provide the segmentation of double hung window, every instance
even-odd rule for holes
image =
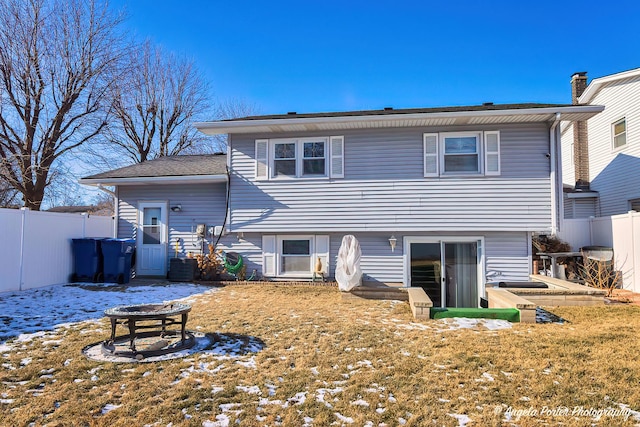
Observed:
[[[281,273],[285,274],[300,273],[309,273],[311,270],[311,239],[307,238],[303,239],[281,239]]]
[[[329,235],[262,235],[262,248],[263,258],[262,273],[267,277],[288,277],[311,278],[319,265],[325,275],[329,273]]]
[[[488,131],[486,132],[468,132],[428,133],[423,135],[424,177],[478,175],[500,175],[500,135],[498,131]]]
[[[479,134],[463,134],[457,135],[443,135],[443,173],[458,173],[463,174],[480,172],[479,151]]]
[[[324,177],[339,178],[344,177],[344,157],[343,152],[344,138],[340,135],[330,137],[316,137],[256,140],[255,153],[256,166],[255,170],[257,179],[306,178],[320,178]]]
[[[612,124],[613,144],[613,150],[620,149],[626,145],[626,119],[624,118],[617,121]]]
[[[296,176],[296,143],[275,143],[274,148],[273,173],[275,177],[282,176]]]

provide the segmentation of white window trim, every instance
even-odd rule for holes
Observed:
[[[490,130],[488,131],[470,131],[450,132],[428,133],[423,133],[423,174],[425,178],[446,178],[451,177],[455,178],[474,177],[491,177],[501,175],[501,136],[499,130]],[[468,137],[470,136],[475,137],[477,142],[477,151],[475,154],[478,159],[478,168],[477,172],[445,172],[445,140],[449,137]],[[497,134],[498,149],[497,153],[488,153],[486,145],[486,134]],[[486,156],[489,154],[498,156],[498,171],[487,171],[487,161]],[[428,154],[426,151],[428,137],[437,137],[437,153],[432,153]],[[433,172],[427,171],[426,158],[428,156],[437,157],[437,171]]]
[[[315,235],[276,235],[276,275],[279,277],[311,277],[314,269],[315,241]],[[286,273],[282,271],[282,256],[284,255],[282,252],[282,245],[284,240],[309,240],[309,256],[310,260],[308,272],[296,272]]]
[[[293,279],[303,279],[301,280],[313,279],[318,259],[320,259],[322,266],[322,272],[324,277],[328,277],[330,270],[330,236],[325,234],[310,235],[306,234],[300,235],[284,235],[266,234],[262,236],[262,269],[264,277],[268,277],[292,280]],[[282,246],[284,240],[309,240],[310,260],[309,271],[305,272],[294,272],[286,273],[282,271]]]
[[[462,236],[410,236],[403,236],[403,283],[405,287],[411,287],[411,244],[416,243],[448,243],[470,243],[477,242],[477,265],[478,283],[477,283],[478,297],[485,294],[486,261],[485,254],[485,237],[476,235]]]
[[[269,179],[274,180],[303,179],[324,179],[329,178],[329,137],[308,137],[304,138],[297,138],[275,139],[268,140],[271,147],[269,150],[269,168],[270,172]],[[324,174],[312,175],[303,175],[304,147],[304,143],[308,143],[311,142],[323,142],[325,146],[323,159],[325,163]],[[275,176],[275,146],[278,144],[289,144],[294,142],[296,145],[296,157],[295,155],[296,172],[295,176]]]
[[[627,130],[628,125],[626,122],[626,116],[612,122],[611,127],[611,146],[612,152],[617,152],[622,150],[626,148],[628,143],[627,138],[628,132],[628,128]],[[615,131],[615,125],[620,123],[624,121],[625,127],[625,132],[624,130],[625,139],[625,143],[619,147],[615,147],[615,140],[616,136]]]
[[[442,132],[440,135],[440,154],[439,158],[440,162],[440,170],[442,176],[477,176],[483,174],[483,152],[482,147],[483,141],[481,132]],[[478,167],[476,171],[470,172],[461,172],[457,171],[449,172],[445,171],[445,157],[447,156],[445,152],[445,144],[447,138],[454,138],[457,137],[476,137],[476,155],[478,159]],[[450,154],[450,156],[455,156],[455,154]]]
[[[256,139],[255,143],[254,160],[255,164],[254,169],[254,177],[256,181],[281,180],[325,180],[337,178],[344,178],[345,174],[344,153],[344,136],[319,136],[317,137],[289,138],[263,139]],[[274,176],[275,170],[274,166],[275,160],[275,151],[274,146],[281,143],[296,143],[296,176]],[[323,159],[325,164],[324,174],[312,175],[303,175],[304,165],[304,160],[311,160],[304,158],[304,144],[310,142],[323,142],[325,146]]]

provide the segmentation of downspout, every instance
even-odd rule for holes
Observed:
[[[550,128],[550,170],[551,192],[551,203],[552,207],[551,218],[552,222],[551,227],[551,233],[554,237],[559,230],[558,223],[559,225],[559,216],[560,210],[558,202],[559,197],[558,184],[558,176],[560,168],[557,163],[558,155],[557,151],[559,146],[557,139],[556,129],[561,120],[561,113],[557,112],[553,123]]]
[[[231,166],[230,151],[231,139],[229,134],[227,141],[226,166],[226,173],[227,177],[226,190],[226,198],[225,215],[221,229],[221,231],[217,238],[213,248],[217,248],[219,242],[225,232],[227,226],[227,222],[230,221],[230,208],[231,176],[230,172]]]
[[[24,273],[25,265],[24,259],[25,253],[25,246],[26,216],[29,209],[24,207],[19,210],[21,210],[21,225],[20,242],[19,275],[19,279],[18,283],[19,287],[19,291],[23,290]]]

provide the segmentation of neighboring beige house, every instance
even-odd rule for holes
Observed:
[[[631,210],[640,211],[640,68],[638,68],[591,80],[588,84],[586,72],[576,73],[571,78],[573,103],[583,105],[605,105],[604,111],[583,122],[567,122],[562,129],[562,147],[564,195],[564,218],[585,218],[591,216],[607,216],[625,213]]]

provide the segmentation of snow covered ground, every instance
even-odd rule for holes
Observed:
[[[215,291],[215,288],[201,285],[179,283],[165,284],[125,285],[109,284],[75,283],[77,284],[57,285],[18,292],[0,293],[0,343],[21,334],[53,330],[55,325],[101,318],[105,309],[119,305],[143,304],[170,301],[209,291]]]

